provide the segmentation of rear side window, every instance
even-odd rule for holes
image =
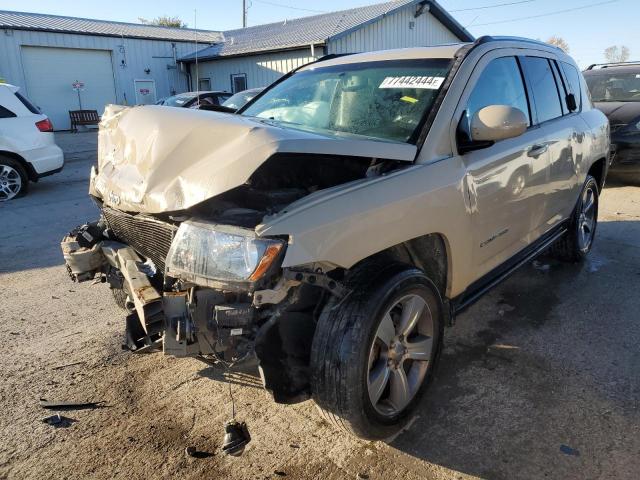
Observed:
[[[0,106],[0,119],[5,118],[11,118],[16,117],[16,114],[6,108],[2,106]]]
[[[525,115],[531,125],[526,93],[520,69],[515,57],[503,57],[492,60],[481,74],[469,98],[467,109],[468,120],[479,110],[490,105],[507,105],[520,109]]]
[[[582,102],[580,85],[581,83],[580,78],[580,74],[576,68],[572,65],[564,62],[560,62],[560,65],[565,75],[568,85],[569,92],[573,94],[575,98],[577,106],[577,110],[580,111],[581,110]]]
[[[26,98],[19,93],[20,92],[15,92],[15,96],[19,99],[30,112],[34,114],[41,114],[41,111],[35,106]]]
[[[538,57],[522,57],[524,72],[529,82],[532,92],[537,115],[537,121],[540,123],[562,116],[562,110],[558,90],[552,69],[550,63],[546,58]]]

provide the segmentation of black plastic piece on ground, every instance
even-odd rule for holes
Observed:
[[[240,456],[243,452],[246,445],[250,442],[251,438],[245,422],[240,423],[234,420],[231,420],[225,423],[225,434],[222,449],[224,453],[234,456]]]

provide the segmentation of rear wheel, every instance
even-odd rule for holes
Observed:
[[[23,195],[27,192],[28,186],[28,177],[27,173],[21,164],[17,161],[11,158],[4,157],[0,157],[0,201],[7,201],[19,196]]]
[[[597,226],[599,196],[598,191],[598,184],[594,177],[588,175],[580,195],[580,197],[570,221],[569,227],[569,231],[552,246],[551,252],[557,257],[562,260],[572,262],[580,262],[587,256],[592,247]]]
[[[328,308],[319,321],[312,348],[312,393],[315,401],[329,420],[353,434],[366,439],[387,439],[400,432],[410,418],[424,388],[430,381],[439,352],[443,331],[442,304],[438,291],[430,280],[419,270],[405,265],[394,265],[377,275],[373,270],[362,276],[364,280],[351,285],[352,293],[338,305]]]

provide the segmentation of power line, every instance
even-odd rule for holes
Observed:
[[[569,9],[560,10],[543,14],[536,15],[516,18],[505,20],[490,22],[479,24],[475,24],[474,27],[514,22],[532,19],[555,15],[564,13],[575,12],[576,10],[594,7],[597,6],[614,3],[615,3],[621,0],[607,0],[609,1],[600,2],[579,6],[574,7]]]
[[[288,9],[308,12],[315,13],[328,13],[325,11],[317,10],[298,7],[272,2],[264,0],[251,0],[253,1],[264,4]]]
[[[447,10],[451,13],[458,12],[472,11],[477,10],[487,9],[505,6],[517,5],[525,3],[530,3],[538,0],[521,0],[519,1],[489,5],[476,7],[452,10]]]

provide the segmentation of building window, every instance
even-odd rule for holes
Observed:
[[[243,91],[247,89],[247,76],[243,73],[238,74],[231,74],[231,87],[233,93],[237,93]]]
[[[210,91],[211,89],[211,83],[210,78],[199,78],[198,83],[198,90],[201,91]]]

